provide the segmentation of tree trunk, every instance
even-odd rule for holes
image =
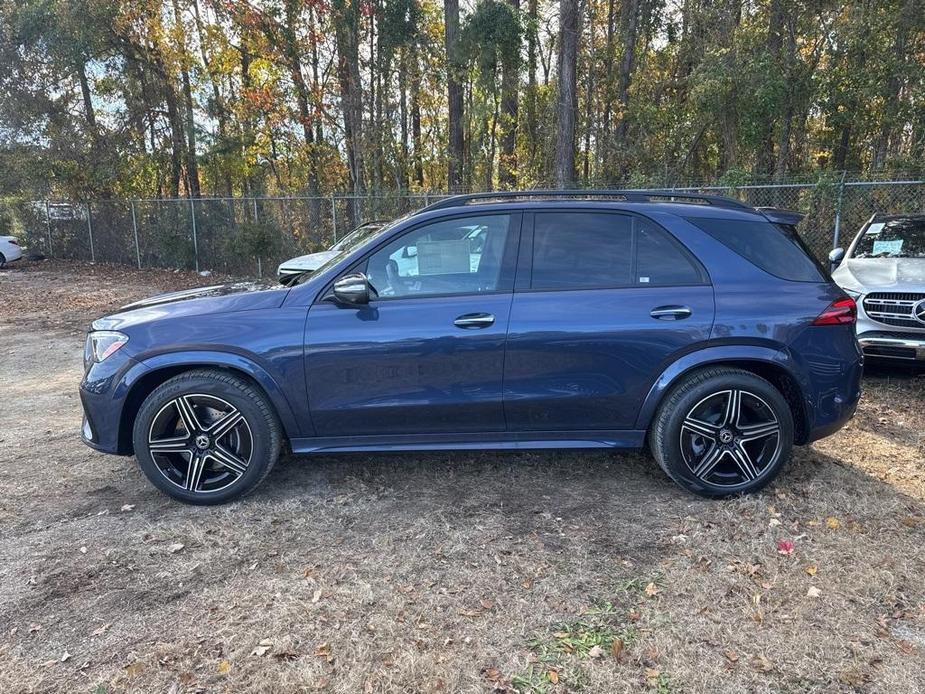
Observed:
[[[577,51],[579,28],[578,0],[560,0],[560,19],[558,65],[558,90],[557,111],[558,121],[555,164],[555,175],[556,185],[561,188],[573,187],[575,180],[575,138],[577,103]]]
[[[501,110],[501,118],[503,133],[501,139],[501,151],[499,163],[499,181],[502,188],[516,188],[517,175],[516,146],[518,123],[519,97],[518,90],[520,74],[520,44],[502,61]],[[507,0],[517,14],[520,9],[520,0]]]
[[[628,169],[628,163],[624,149],[626,144],[628,129],[628,122],[627,113],[629,102],[629,91],[635,64],[636,42],[638,33],[640,0],[624,0],[621,9],[621,31],[623,46],[617,78],[616,100],[621,110],[621,116],[617,124],[614,136],[615,148],[621,160],[619,169],[620,177],[624,177]]]
[[[604,58],[605,68],[604,83],[602,87],[602,95],[604,106],[597,145],[597,159],[605,176],[607,175],[607,168],[610,162],[611,127],[613,78],[615,33],[615,0],[609,0]]]
[[[348,164],[353,193],[356,197],[349,217],[352,224],[355,222],[360,197],[364,189],[364,166],[362,144],[362,86],[359,70],[360,13],[359,0],[336,0],[333,5],[336,13],[334,18],[338,65],[338,77],[340,86]]]
[[[769,14],[769,23],[766,47],[768,59],[775,70],[780,70],[782,45],[782,34],[785,11],[783,5],[783,0],[771,0]],[[755,164],[755,172],[759,174],[768,175],[772,174],[774,155],[773,134],[774,124],[777,114],[769,108],[761,128],[761,132]]]
[[[458,191],[463,185],[464,149],[463,124],[463,97],[462,86],[459,81],[461,68],[458,52],[459,10],[458,0],[444,0],[445,22],[445,44],[447,68],[447,77],[449,145],[448,160],[448,187],[450,191]]]
[[[186,138],[186,160],[188,193],[189,197],[200,198],[200,184],[196,146],[195,117],[188,63],[190,57],[188,50],[184,23],[178,0],[172,0],[172,7],[179,40],[181,84],[183,93],[184,115]]]
[[[591,174],[591,140],[593,129],[594,113],[593,109],[594,101],[593,97],[595,85],[595,38],[594,29],[595,25],[594,6],[592,2],[587,2],[589,35],[588,40],[588,54],[585,101],[583,164],[583,178],[586,186],[590,184]]]
[[[528,16],[527,37],[528,49],[527,53],[528,73],[527,89],[525,97],[525,121],[528,139],[528,147],[531,165],[535,163],[538,136],[537,127],[537,61],[538,39],[537,33],[538,13],[538,0],[528,0]]]
[[[411,56],[411,92],[410,96],[411,102],[411,133],[413,149],[413,155],[414,177],[419,187],[424,187],[423,152],[421,122],[421,73],[416,43]]]
[[[198,0],[193,0],[192,4],[197,32],[200,56],[208,76],[211,88],[213,101],[213,109],[217,122],[219,147],[225,148],[228,143],[228,118],[227,109],[220,89],[219,82],[205,48],[204,39],[204,30]],[[228,167],[221,164],[220,178],[223,184],[223,192],[226,197],[231,197],[233,193],[233,182]]]

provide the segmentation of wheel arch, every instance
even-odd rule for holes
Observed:
[[[132,432],[135,418],[143,402],[158,386],[177,375],[190,371],[206,369],[232,374],[248,382],[263,394],[279,419],[287,439],[299,437],[301,433],[289,402],[277,383],[264,369],[239,355],[209,352],[205,353],[160,355],[154,359],[140,362],[148,369],[129,385],[120,416],[118,432],[118,453],[129,455],[133,453]]]
[[[750,346],[721,346],[706,349],[684,355],[665,368],[650,388],[639,414],[636,425],[636,430],[648,430],[658,408],[663,400],[679,382],[694,372],[706,367],[725,366],[743,369],[767,380],[779,390],[790,407],[794,424],[794,442],[799,445],[807,442],[810,427],[808,406],[805,400],[806,386],[795,364],[785,351],[768,347]]]

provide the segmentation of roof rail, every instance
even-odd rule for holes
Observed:
[[[627,202],[676,202],[707,205],[731,209],[754,211],[753,207],[732,198],[705,194],[650,189],[607,190],[593,189],[570,189],[566,190],[538,190],[486,192],[456,195],[433,203],[423,208],[416,213],[465,206],[473,203],[536,198],[594,198],[609,197],[620,198]]]

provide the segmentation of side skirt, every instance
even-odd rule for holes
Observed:
[[[628,430],[590,430],[580,431],[546,432],[542,431],[520,432],[493,432],[485,433],[318,437],[291,439],[290,444],[294,453],[388,451],[471,450],[613,448],[641,448],[644,442],[646,431]]]

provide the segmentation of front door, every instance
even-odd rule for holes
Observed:
[[[532,233],[528,233],[529,217],[525,219],[520,267],[511,315],[505,364],[505,410],[509,431],[541,431],[631,429],[648,390],[661,371],[678,353],[708,339],[714,316],[713,292],[703,268],[672,236],[649,220],[635,215],[601,212],[560,212],[535,213]]]
[[[502,380],[505,342],[512,297],[513,275],[521,218],[519,214],[471,214],[422,224],[371,252],[357,269],[365,271],[378,296],[365,306],[342,306],[328,300],[316,302],[309,311],[306,333],[307,388],[313,422],[318,436],[346,436],[496,432],[505,430],[502,400]]]

